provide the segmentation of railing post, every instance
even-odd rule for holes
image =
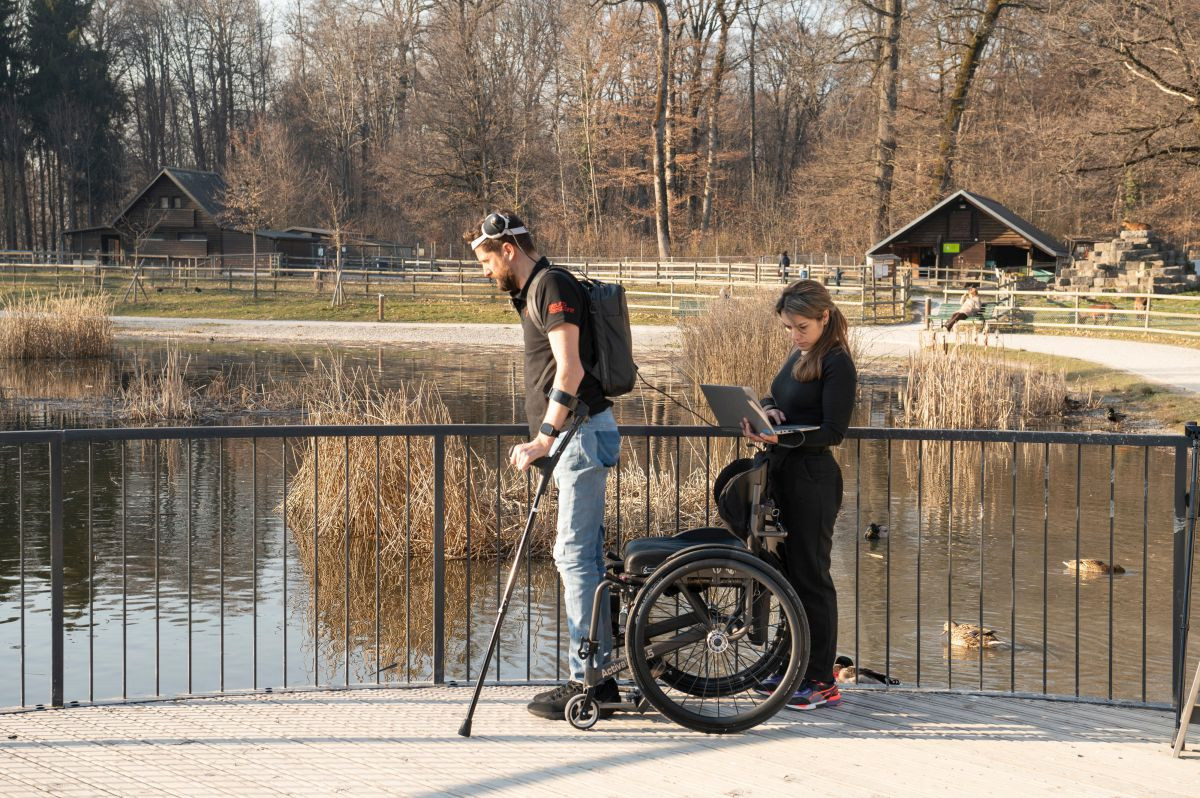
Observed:
[[[1180,638],[1182,613],[1184,558],[1186,519],[1188,499],[1187,492],[1187,460],[1188,450],[1186,446],[1180,445],[1175,448],[1174,487],[1173,559],[1172,622],[1172,701],[1177,703],[1181,674],[1179,663],[1181,642]]]
[[[434,524],[433,537],[434,551],[433,576],[433,683],[438,684],[444,683],[444,647],[445,598],[444,594],[445,554],[445,436],[439,433],[434,435]]]
[[[55,436],[49,445],[50,506],[51,626],[51,706],[58,708],[63,707],[64,667],[64,549],[63,539],[62,436]]]
[[[1175,502],[1173,546],[1172,659],[1172,702],[1175,708],[1175,728],[1178,728],[1181,713],[1190,603],[1191,562],[1194,556],[1194,539],[1189,546],[1189,525],[1193,535],[1196,515],[1196,497],[1188,492],[1189,483],[1194,488],[1197,482],[1197,453],[1200,449],[1200,427],[1193,421],[1184,426],[1190,445],[1176,446],[1174,495]],[[1189,476],[1188,459],[1189,450],[1192,454],[1192,472]]]

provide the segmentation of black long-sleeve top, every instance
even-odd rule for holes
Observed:
[[[840,348],[826,354],[821,361],[821,378],[810,382],[799,382],[793,376],[793,370],[802,353],[796,349],[785,362],[772,382],[770,394],[761,401],[765,408],[776,408],[783,412],[787,424],[820,425],[818,430],[781,436],[781,442],[807,447],[830,446],[840,444],[848,428],[856,394],[856,369],[849,355]]]

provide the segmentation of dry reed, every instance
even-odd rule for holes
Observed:
[[[702,383],[748,385],[764,393],[793,348],[779,321],[774,311],[774,296],[765,292],[757,292],[712,303],[706,312],[682,320],[683,355],[682,366],[693,385],[698,386]]]
[[[161,421],[191,420],[200,415],[200,407],[195,390],[187,384],[186,376],[190,361],[190,355],[185,361],[177,345],[168,341],[166,356],[161,367],[155,371],[142,360],[135,361],[134,374],[127,386],[121,389],[119,396],[126,413],[134,420],[151,423]]]
[[[432,555],[434,539],[434,442],[428,438],[388,437],[313,438],[295,443],[296,466],[285,510],[302,556],[314,558],[313,530],[322,558],[344,559],[347,533],[352,561],[364,560],[364,546],[373,550],[377,526],[381,539],[381,555],[386,576],[393,578],[409,557],[424,558]],[[365,424],[398,425],[451,423],[450,412],[434,387],[426,382],[381,392],[372,371],[345,369],[339,360],[319,367],[313,378],[324,387],[311,393],[305,404],[311,424]],[[477,454],[468,458],[468,447],[461,437],[448,437],[445,442],[445,550],[447,558],[467,557],[467,519],[476,536],[469,554],[474,557],[496,556],[495,545],[485,531],[494,528],[496,473]],[[502,487],[501,513],[515,504],[519,493],[514,478]],[[466,487],[469,481],[473,500],[468,508]]]
[[[376,528],[380,535],[381,567],[388,580],[402,572],[410,558],[423,559],[432,556],[434,544],[434,447],[429,437],[390,437],[320,438],[295,442],[296,464],[285,509],[302,557],[341,562],[349,546],[351,562],[373,562]],[[497,472],[493,457],[468,448],[466,440],[453,435],[445,439],[444,550],[447,558],[491,559],[511,553],[523,528],[535,478],[504,466]],[[428,384],[403,385],[393,390],[379,390],[374,374],[366,370],[347,370],[336,361],[313,376],[324,387],[310,395],[307,420],[315,424],[450,424],[450,412],[434,387]],[[651,534],[667,534],[675,531],[676,474],[652,462],[648,480],[645,466],[632,457],[620,464],[622,534],[646,528],[646,492],[649,485]],[[702,470],[689,473],[678,487],[682,525],[702,524],[707,486]],[[531,549],[534,556],[547,556],[553,547],[556,495],[549,491],[533,531]],[[609,541],[616,537],[616,468],[609,474]],[[331,574],[333,590],[344,583],[342,575]]]
[[[3,314],[0,318],[0,358],[15,359],[64,359],[103,357],[111,354],[113,343],[113,327],[109,317],[112,307],[112,299],[103,295],[85,295],[71,290],[57,294],[33,295],[12,295],[3,300]]]
[[[1005,362],[999,354],[972,348],[956,347],[946,352],[930,349],[922,350],[910,357],[906,384],[901,395],[904,423],[912,427],[969,429],[1005,429],[1022,428],[1033,419],[1059,413],[1064,405],[1067,390],[1064,372],[1040,370],[1030,365],[1014,366]]]

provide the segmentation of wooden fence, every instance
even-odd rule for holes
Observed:
[[[282,257],[268,252],[253,260],[250,254],[203,258],[148,256],[138,258],[138,266],[97,262],[34,262],[29,253],[0,253],[0,277],[11,286],[75,285],[90,290],[119,291],[136,278],[153,289],[213,288],[246,292],[256,280],[260,291],[320,294],[331,290],[338,277],[337,269],[326,261]],[[776,291],[784,281],[775,266],[751,261],[744,262],[583,260],[556,262],[584,276],[625,284],[631,309],[680,315],[698,312],[715,299],[748,291]],[[340,278],[347,296],[383,294],[388,296],[483,301],[507,300],[481,272],[476,261],[422,258],[369,258],[344,260]],[[867,266],[823,262],[791,265],[788,280],[810,277],[824,282],[847,316],[859,322],[882,323],[905,320],[910,287],[892,275],[881,277]]]
[[[988,324],[991,328],[1021,330],[1060,329],[1173,335],[1200,338],[1200,296],[1192,294],[1163,294],[1092,292],[1049,290],[1022,291],[1002,288],[980,290],[980,296],[986,303],[994,303],[989,313]],[[957,306],[960,298],[960,292],[942,289],[942,302]]]

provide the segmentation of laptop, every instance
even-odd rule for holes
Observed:
[[[723,428],[740,429],[744,417],[756,433],[775,435],[818,430],[820,426],[791,424],[776,425],[770,421],[765,410],[749,387],[701,384],[701,388],[718,421],[718,425]]]

